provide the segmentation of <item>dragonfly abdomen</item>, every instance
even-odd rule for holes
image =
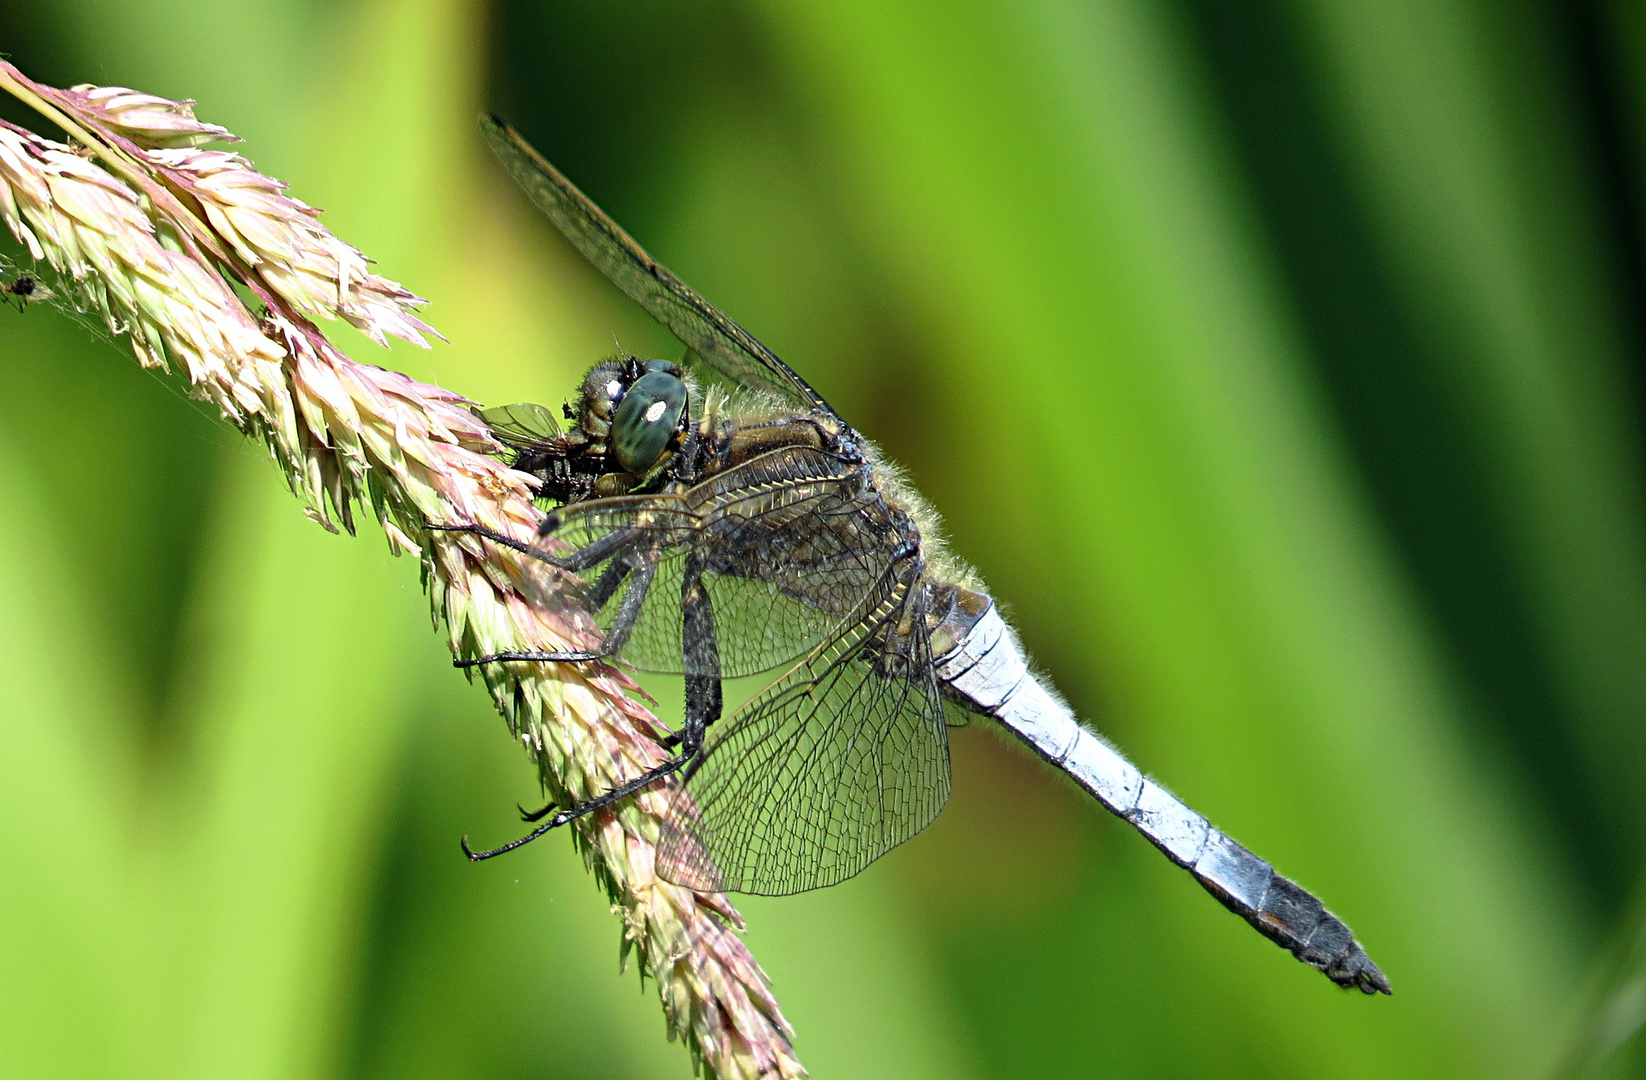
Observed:
[[[937,675],[966,708],[998,720],[1049,762],[1065,772],[1110,811],[1127,821],[1229,908],[1302,961],[1322,971],[1337,984],[1371,993],[1390,993],[1389,983],[1352,935],[1351,931],[1313,896],[1221,832],[1140,771],[1103,740],[1082,726],[1065,705],[1033,676],[1011,631],[991,603],[955,647],[936,662]]]

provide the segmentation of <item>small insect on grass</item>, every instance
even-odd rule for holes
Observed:
[[[29,275],[19,275],[0,284],[0,295],[8,306],[15,305],[18,311],[23,311],[29,304],[51,299],[53,293],[36,278]]]

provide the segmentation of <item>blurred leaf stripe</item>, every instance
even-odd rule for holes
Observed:
[[[1633,764],[1646,757],[1646,665],[1646,603],[1634,397],[1627,382],[1618,282],[1608,281],[1590,160],[1583,159],[1567,87],[1557,86],[1548,34],[1531,9],[1490,13],[1467,4],[1412,4],[1410,20],[1367,20],[1360,8],[1322,4],[1312,13],[1321,71],[1353,151],[1407,317],[1430,358],[1455,429],[1465,436],[1486,507],[1470,533],[1498,538],[1511,560],[1511,597],[1520,596],[1552,691],[1552,717],[1500,705],[1499,715],[1522,713],[1524,749],[1551,788],[1548,804],[1567,818],[1590,877],[1614,904],[1627,878],[1619,874],[1618,851],[1641,852],[1646,799]],[[1561,762],[1561,736],[1549,737],[1552,719],[1570,729],[1580,761]],[[1585,795],[1572,799],[1570,775],[1579,768],[1588,776]]]
[[[1076,5],[1009,6],[930,32],[938,18],[828,4],[830,17],[850,10],[862,23],[832,18],[822,38],[848,55],[835,82],[862,95],[845,113],[865,127],[863,154],[895,190],[884,202],[930,212],[914,251],[945,274],[934,284],[969,345],[954,385],[1011,402],[1009,419],[1050,449],[1025,494],[1057,506],[1052,535],[1067,538],[1058,558],[1033,565],[1049,579],[997,586],[1015,601],[1030,641],[1063,641],[1049,664],[1078,703],[1084,669],[1118,673],[1111,708],[1122,739],[1236,835],[1330,896],[1381,897],[1384,926],[1347,915],[1417,985],[1399,990],[1395,1017],[1346,1012],[1292,984],[1230,1004],[1243,1032],[1273,1022],[1272,1053],[1300,1070],[1334,1046],[1348,1075],[1394,1074],[1454,1053],[1453,1070],[1488,1061],[1507,1073],[1552,1037],[1530,1021],[1559,999],[1558,940],[1532,914],[1553,899],[1494,826],[1509,800],[1482,781],[1467,799],[1455,788],[1461,762],[1448,738],[1453,707],[1433,665],[1412,646],[1424,637],[1387,569],[1296,361],[1261,259],[1243,248],[1239,203],[1211,184],[1227,164],[1208,156],[1191,72],[1174,71],[1172,25],[1117,8],[1101,21]],[[1211,954],[1226,960],[1201,976],[1231,998],[1260,977],[1233,955],[1240,943],[1185,910],[1184,980]],[[981,126],[990,145],[1044,131],[1040,140],[992,159],[966,141]],[[1035,196],[1002,197],[1003,171],[1035,177]],[[1092,638],[1085,608],[1107,612],[1106,641]],[[976,85],[998,55],[1011,56],[998,82]],[[963,502],[942,498],[963,541]],[[1427,993],[1445,994],[1446,1016],[1421,1007]],[[861,78],[861,72],[897,73],[895,88]],[[982,123],[961,94],[989,101]],[[1055,391],[1013,395],[1005,380]],[[1079,592],[1062,575],[1072,566],[1084,571]],[[1053,501],[1078,484],[1083,498]],[[980,552],[982,566],[1012,565]]]
[[[450,348],[357,354],[489,401],[564,399],[585,365],[613,348],[673,349],[537,223],[482,154],[472,116],[502,110],[668,263],[770,342],[897,460],[945,514],[953,542],[1011,607],[1033,652],[1080,710],[1195,807],[1326,898],[1395,980],[1396,997],[1375,1003],[1332,994],[1240,926],[1136,838],[985,731],[958,732],[955,803],[927,835],[842,888],[743,909],[814,1076],[1435,1077],[1638,1076],[1627,992],[1640,978],[1638,881],[1646,838],[1646,579],[1640,436],[1646,19],[1622,0],[1495,5],[1459,0],[750,0],[353,0],[0,2],[5,49],[36,78],[120,83],[194,99],[393,277],[428,296]],[[504,835],[532,777],[481,697],[447,669],[409,564],[302,522],[271,469],[165,383],[45,309],[0,319],[0,751],[0,824],[14,857],[0,883],[0,1075],[36,1077],[680,1077],[689,1067],[632,974],[617,976],[618,927],[568,844],[469,868],[455,837]]]

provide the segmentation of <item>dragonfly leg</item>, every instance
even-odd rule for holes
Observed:
[[[425,521],[424,528],[433,532],[465,532],[487,539],[521,553],[549,562],[555,561],[547,552],[485,526],[477,524],[443,524]]]
[[[542,562],[570,572],[579,573],[608,559],[634,543],[642,535],[640,531],[631,529],[615,530],[564,556],[555,555],[543,549],[479,524],[440,524],[425,522],[424,527],[430,531],[465,532],[481,537]]]
[[[579,651],[545,652],[531,652],[527,651],[498,653],[474,658],[455,658],[452,666],[465,669],[497,662],[508,662],[579,663],[596,661],[605,659],[609,654],[603,650],[584,650]]]
[[[542,822],[528,834],[497,848],[477,851],[470,847],[466,836],[459,842],[469,861],[484,861],[520,848],[553,830],[627,797],[677,771],[695,757],[695,753],[682,753],[603,794],[578,805],[562,810]],[[553,808],[552,803],[543,813]]]
[[[595,650],[548,652],[507,652],[470,659],[454,659],[454,667],[465,668],[502,661],[553,662],[586,662],[613,657],[621,651],[638,620],[645,599],[657,570],[657,560],[652,556],[636,567],[626,561],[614,562],[603,574],[590,596],[591,603],[598,610],[626,580],[628,589],[611,627],[606,634],[600,648]]]
[[[603,649],[607,655],[615,655],[621,652],[637,623],[657,572],[659,563],[655,555],[650,555],[617,578],[610,587],[614,591],[623,578],[628,578],[628,587],[614,619],[604,638]],[[604,574],[597,588],[607,585]]]
[[[625,558],[612,560],[587,596],[588,605],[596,610],[602,609],[627,579],[635,565]]]
[[[523,820],[540,822],[530,833],[498,848],[480,851],[471,849],[465,836],[460,846],[471,861],[482,861],[518,849],[552,830],[620,800],[676,772],[700,756],[706,729],[721,717],[723,706],[721,670],[711,599],[703,580],[703,562],[695,557],[687,561],[682,586],[682,634],[685,677],[685,716],[681,731],[660,741],[667,748],[680,747],[680,753],[645,773],[579,805],[557,811],[554,802],[537,811],[522,811]],[[595,589],[608,585],[608,597],[628,577],[628,588],[601,653],[586,654],[592,659],[617,652],[633,630],[657,571],[658,560],[651,556],[621,575],[609,568]],[[572,654],[514,653],[465,662],[465,666],[494,660],[556,658]]]
[[[682,586],[682,617],[683,669],[686,673],[684,722],[681,729],[659,741],[666,748],[681,747],[684,752],[693,753],[701,748],[707,728],[720,718],[723,710],[723,696],[721,672],[711,599],[702,581],[703,567],[696,557],[688,560]]]
[[[711,598],[703,580],[704,570],[701,557],[695,554],[687,560],[682,585],[682,636],[685,691],[684,723],[681,732],[670,738],[688,754],[694,754],[701,748],[707,728],[721,717],[723,706],[722,675]]]
[[[520,814],[521,820],[529,823],[539,821],[558,807],[556,802],[550,801],[540,809],[533,811],[528,811],[522,806],[517,805]]]

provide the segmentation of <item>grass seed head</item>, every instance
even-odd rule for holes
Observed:
[[[524,556],[466,533],[427,530],[426,523],[473,523],[530,541],[539,519],[530,478],[503,465],[489,431],[460,395],[348,358],[322,335],[315,320],[343,318],[380,344],[393,335],[426,347],[431,330],[414,312],[424,301],[370,270],[367,258],[323,227],[317,213],[237,154],[200,148],[234,136],[193,116],[192,104],[114,87],[46,88],[0,60],[0,86],[72,132],[89,154],[0,121],[0,217],[34,260],[48,264],[75,307],[99,313],[112,334],[128,336],[140,364],[178,369],[196,395],[215,403],[228,421],[266,442],[310,516],[327,527],[352,529],[354,507],[371,506],[395,550],[420,557],[436,618],[444,622],[455,656],[584,648],[599,632],[584,611],[532,601],[526,582],[543,568]],[[790,1044],[791,1034],[764,975],[736,933],[742,922],[725,896],[692,892],[656,877],[655,847],[672,788],[658,785],[573,826],[589,863],[622,917],[624,949],[655,979],[671,1032],[682,1037],[708,1076],[736,1080],[804,1075]],[[655,720],[632,697],[633,684],[612,668],[551,664],[489,664],[478,673],[517,738],[533,753],[548,789],[559,798],[587,799],[663,761]],[[241,295],[255,296],[265,310],[250,311]]]

